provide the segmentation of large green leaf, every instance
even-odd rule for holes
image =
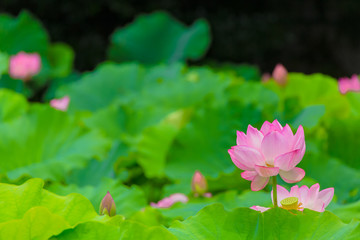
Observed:
[[[71,86],[70,94],[72,101],[72,106],[76,109],[84,109],[97,111],[93,116],[84,120],[89,127],[102,129],[110,137],[123,140],[130,146],[138,162],[144,169],[146,177],[164,176],[164,166],[169,147],[178,131],[179,127],[165,120],[167,116],[171,118],[181,112],[185,115],[192,110],[178,110],[195,107],[205,102],[209,105],[219,105],[224,103],[224,90],[229,84],[228,75],[217,74],[206,68],[194,68],[186,69],[183,65],[161,66],[150,68],[146,68],[135,65],[125,64],[121,65],[107,64],[99,68],[96,74],[87,75],[80,81]],[[109,85],[99,85],[102,80],[108,81]],[[95,103],[90,105],[86,98],[91,98]],[[90,96],[99,94],[99,99]],[[113,102],[108,108],[100,109]],[[116,79],[124,79],[122,83]],[[120,90],[116,91],[116,84]],[[122,90],[122,94],[117,93]]]
[[[0,224],[0,239],[23,239],[21,240],[30,239],[39,239],[47,240],[52,236],[61,233],[63,230],[71,227],[68,222],[66,222],[64,218],[58,215],[52,214],[47,208],[43,207],[33,207],[25,213],[23,219],[17,219],[8,221]]]
[[[356,239],[360,237],[360,229],[358,221],[347,224],[343,223],[338,217],[329,212],[319,213],[308,210],[302,212],[291,213],[286,210],[280,208],[272,209],[262,213],[246,208],[238,208],[228,213],[221,204],[214,204],[203,209],[196,215],[182,222],[174,222],[170,230],[179,240],[184,239],[188,240],[213,239]]]
[[[152,14],[139,16],[133,23],[121,29],[116,30],[111,37],[111,45],[108,52],[110,59],[120,62],[125,61],[137,61],[142,63],[153,64],[162,62],[171,63],[178,61],[184,61],[187,59],[191,59],[195,60],[199,58],[204,54],[208,47],[210,42],[210,32],[208,23],[204,20],[198,20],[190,27],[185,26],[164,12],[157,12]]]
[[[27,101],[23,96],[18,94],[14,94],[12,91],[4,89],[0,91],[0,122],[4,123],[5,122],[9,122],[21,117],[22,116],[27,112],[29,107]]]
[[[52,236],[61,233],[64,229],[73,228],[80,223],[91,221],[100,221],[105,222],[109,221],[109,217],[102,217],[98,216],[89,200],[77,193],[72,193],[66,196],[59,196],[43,189],[44,182],[40,179],[31,179],[19,186],[0,183],[0,206],[1,210],[0,219],[0,235],[2,239],[48,239]]]
[[[64,239],[69,240],[73,239],[80,240],[98,239],[109,240],[130,240],[134,239],[151,240],[156,240],[160,239],[169,240],[176,240],[176,237],[163,227],[149,227],[137,222],[127,220],[121,222],[116,225],[105,224],[98,222],[90,222],[79,224],[76,228],[67,230],[54,239]]]
[[[96,70],[91,73],[86,74],[78,81],[64,88],[58,95],[69,95],[71,98],[70,110],[75,109],[95,111],[108,106],[116,99],[123,99],[124,102],[131,94],[138,93],[140,89],[145,88],[146,85],[144,83],[148,82],[152,83],[167,76],[177,75],[182,68],[180,65],[174,65],[168,68],[163,66],[157,67],[152,71],[155,73],[149,72],[146,76],[144,67],[139,65],[130,63],[126,64],[120,64],[106,63],[99,66]]]
[[[70,117],[65,113],[42,105],[32,105],[28,106],[19,95],[2,90],[0,93],[0,103],[4,104],[3,117],[3,122],[0,122],[0,132],[2,137],[0,141],[0,153],[3,157],[3,161],[0,161],[0,172],[7,174],[9,178],[15,179],[25,174],[36,177],[42,177],[48,179],[63,179],[67,172],[71,170],[82,166],[94,157],[101,159],[104,157],[110,147],[107,139],[97,132],[91,131],[81,126],[74,118]],[[12,117],[12,121],[6,120]],[[12,101],[5,100],[12,98]]]
[[[21,219],[28,210],[34,207],[45,207],[52,213],[64,218],[69,225],[73,226],[80,222],[86,221],[95,218],[97,215],[89,200],[79,194],[71,194],[65,197],[58,196],[43,189],[44,182],[40,179],[31,179],[22,185],[18,186],[0,183],[0,194],[1,198],[0,205],[1,209],[0,222],[1,223],[16,219]]]
[[[47,53],[48,45],[48,36],[45,30],[40,23],[40,22],[34,19],[28,12],[24,11],[19,14],[18,18],[14,18],[4,14],[0,14],[0,51],[5,52],[11,55],[16,54],[21,51],[30,52],[37,52],[42,55]]]
[[[325,112],[325,106],[323,105],[313,105],[311,106],[305,107],[294,120],[293,120],[291,125],[295,128],[298,128],[300,124],[301,125],[305,128],[309,129],[313,128],[319,124],[320,119],[324,116]]]

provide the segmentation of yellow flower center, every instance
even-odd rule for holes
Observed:
[[[284,199],[280,202],[282,206],[282,208],[283,208],[287,210],[293,210],[291,209],[298,210],[299,210],[301,205],[303,204],[299,203],[301,204],[298,203],[298,198],[296,197],[289,197]]]

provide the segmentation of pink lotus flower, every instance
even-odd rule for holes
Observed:
[[[278,201],[278,205],[283,208],[289,210],[293,209],[301,211],[305,208],[320,212],[323,212],[327,206],[328,206],[332,199],[334,194],[334,188],[328,188],[323,190],[319,192],[320,187],[318,183],[309,188],[306,186],[299,187],[294,185],[289,193],[283,186],[277,185]],[[263,212],[269,209],[271,209],[259,206],[254,206],[250,208],[252,209]]]
[[[59,110],[64,111],[65,111],[69,108],[68,107],[70,100],[69,96],[64,96],[63,98],[57,99],[52,99],[50,102],[51,107],[52,107]]]
[[[295,136],[287,123],[283,128],[276,119],[271,123],[267,121],[262,125],[260,131],[250,125],[248,126],[246,136],[244,132],[237,131],[237,145],[233,147],[228,151],[233,162],[237,167],[245,171],[240,175],[245,179],[251,181],[251,190],[258,191],[264,188],[267,184],[271,176],[275,176],[279,174],[284,181],[290,183],[294,183],[300,181],[305,175],[305,171],[295,166],[303,159],[305,151],[305,141],[303,128],[300,124]]]
[[[203,196],[206,197],[211,197],[212,195],[211,193],[207,192],[208,188],[208,186],[206,178],[202,175],[200,171],[195,171],[195,172],[192,179],[191,187],[195,197]]]
[[[280,85],[286,85],[288,77],[288,72],[285,67],[281,64],[277,64],[274,69],[272,75],[275,81]]]
[[[186,203],[188,202],[188,197],[185,195],[181,193],[177,193],[170,195],[171,196],[165,198],[161,200],[157,203],[150,203],[151,206],[157,208],[169,208],[174,204],[177,202],[181,202]]]
[[[351,78],[346,78],[346,77],[338,79],[338,84],[339,90],[341,94],[345,94],[350,91],[356,91],[354,92],[360,91],[360,82],[358,76],[355,74],[353,74]]]
[[[17,79],[21,79],[25,81],[26,81],[30,80],[33,76],[39,73],[41,68],[41,59],[38,53],[30,54],[28,54],[24,52],[20,52],[16,55],[11,57],[10,60],[9,73],[12,78]]]

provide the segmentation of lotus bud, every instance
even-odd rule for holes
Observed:
[[[288,76],[288,72],[285,67],[281,64],[277,64],[274,69],[272,75],[275,81],[280,85],[286,85]]]
[[[111,195],[108,191],[104,198],[102,200],[100,205],[100,209],[99,211],[100,215],[104,215],[105,214],[110,216],[111,217],[116,215],[116,208],[115,203]]]
[[[193,192],[195,196],[202,196],[207,192],[208,188],[208,186],[206,178],[202,175],[200,171],[196,171],[194,175],[193,175],[191,187],[192,187],[192,192]]]

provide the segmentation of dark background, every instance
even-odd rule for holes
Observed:
[[[62,41],[71,45],[74,49],[76,54],[75,67],[79,70],[90,70],[106,58],[106,50],[109,43],[109,37],[115,28],[130,22],[140,13],[149,13],[156,10],[166,10],[182,22],[189,24],[199,18],[204,18],[209,21],[212,31],[212,44],[204,59],[199,62],[204,64],[209,60],[255,64],[259,66],[262,71],[271,71],[276,63],[281,62],[291,71],[310,73],[321,72],[337,77],[360,73],[360,13],[360,1],[311,0],[243,1],[220,1],[214,2],[197,0],[189,1],[153,0],[149,1],[131,0],[78,0],[0,0],[0,11],[17,15],[21,9],[27,9],[41,20],[50,34],[52,41]]]

